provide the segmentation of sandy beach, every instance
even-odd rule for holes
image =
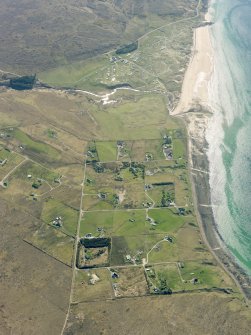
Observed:
[[[188,133],[189,161],[195,208],[201,229],[201,234],[206,243],[218,262],[233,279],[244,295],[247,301],[251,301],[251,283],[250,279],[242,268],[238,265],[225,246],[224,242],[219,233],[214,218],[211,202],[209,179],[209,163],[207,155],[208,145],[206,138],[206,133],[212,113],[209,102],[209,83],[214,70],[214,54],[210,34],[210,29],[211,15],[207,13],[204,20],[208,23],[194,30],[194,43],[191,58],[183,82],[181,95],[179,103],[172,113],[172,115],[181,117],[185,121]]]
[[[175,115],[189,111],[192,108],[196,105],[202,105],[208,108],[208,84],[210,80],[211,75],[213,71],[213,51],[211,42],[210,37],[209,29],[210,25],[205,25],[194,30],[194,43],[191,58],[184,78],[180,100],[178,105],[173,111],[172,115]],[[211,18],[207,15],[207,19]],[[205,21],[209,23],[211,21]]]

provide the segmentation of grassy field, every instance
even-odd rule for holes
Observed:
[[[182,282],[179,272],[179,270],[176,263],[164,265],[158,265],[147,267],[146,270],[147,279],[149,284],[151,294],[152,293],[154,293],[154,289],[159,289],[159,288],[161,284],[161,280],[165,280],[166,282],[166,287],[172,289],[170,290],[174,290],[178,287],[180,289]]]
[[[44,91],[40,92],[36,91],[14,93],[10,91],[5,93],[5,99],[3,103],[0,107],[0,112],[6,111],[9,104],[13,104],[18,111],[12,116],[21,125],[18,134],[20,141],[14,138],[6,138],[5,142],[10,142],[17,146],[21,145],[26,143],[31,150],[27,150],[27,154],[33,154],[36,161],[40,156],[52,163],[56,160],[58,162],[64,162],[73,156],[77,159],[76,151],[78,155],[85,151],[85,145],[86,141],[96,140],[97,141],[137,140],[152,139],[159,140],[166,129],[176,129],[181,127],[181,122],[170,117],[166,111],[166,97],[155,93],[145,93],[126,90],[119,90],[110,98],[116,102],[104,105],[101,100],[101,97],[97,97],[85,94],[62,94],[56,91]],[[57,134],[57,138],[52,138],[48,136],[48,129],[53,129]],[[40,151],[39,156],[36,151]],[[23,133],[30,135],[24,136]],[[13,129],[12,133],[16,133]]]
[[[3,161],[6,159],[8,159],[11,153],[7,148],[3,148],[5,147],[0,145],[0,160]]]
[[[154,201],[154,207],[165,207],[174,202],[179,206],[185,206],[189,212],[192,203],[191,188],[185,162],[186,154],[185,143],[181,142],[180,146],[183,151],[184,157],[178,160],[163,160],[164,156],[162,148],[164,140],[157,140],[121,141],[116,153],[116,146],[115,142],[98,142],[89,144],[88,161],[90,157],[90,162],[87,166],[86,172],[85,187],[84,210],[95,210],[125,208],[144,208],[149,201]],[[114,159],[116,161],[103,163],[97,163],[96,160],[104,161]],[[118,162],[115,157],[121,157],[122,163]],[[145,185],[149,185],[149,188],[145,194]],[[117,201],[114,201],[114,197],[117,197]],[[134,157],[135,161],[130,160]]]
[[[96,142],[96,146],[98,154],[99,160],[102,161],[116,161],[117,155],[117,151],[116,142]]]
[[[54,86],[67,87],[81,87],[81,84],[87,80],[87,78],[92,76],[98,72],[105,68],[109,65],[109,61],[108,57],[97,57],[90,60],[82,61],[67,65],[61,66],[51,70],[39,73],[40,80]]]
[[[85,195],[84,197],[83,204],[83,208],[85,211],[96,210],[112,210],[116,208],[116,205],[113,204],[113,194],[107,194],[106,192],[106,198],[105,200],[101,200],[98,195]]]
[[[218,270],[216,264],[213,262],[184,262],[184,268],[181,268],[181,275],[184,281],[188,282],[188,287],[193,285],[191,285],[191,281],[194,277],[198,279],[198,285],[201,287],[222,287],[226,288],[230,287],[234,286],[232,280],[226,275],[224,271]]]
[[[80,227],[80,236],[84,236],[86,234],[90,233],[98,236],[99,234],[97,230],[99,227],[103,228],[105,232],[108,236],[111,234],[113,226],[113,218],[114,212],[112,211],[106,211],[102,212],[96,211],[98,212],[89,212],[85,213],[82,221]]]
[[[186,290],[188,291],[192,290],[216,288],[223,288],[227,289],[232,287],[233,283],[224,272],[225,271],[219,270],[218,272],[217,266],[212,262],[208,262],[188,262],[176,263],[164,265],[157,265],[150,267],[146,271],[151,290],[153,291],[154,288],[160,289],[161,282],[165,282],[167,288],[169,288],[174,292]]]
[[[196,222],[196,220],[194,216],[190,215],[182,216],[184,215],[179,215],[177,211],[175,209],[171,209],[165,208],[167,209],[153,209],[148,211],[148,215],[152,218],[153,218],[156,224],[153,231],[154,233],[156,232],[160,233],[165,232],[174,232],[178,230],[181,226],[188,222]]]
[[[163,140],[157,139],[145,139],[147,140],[122,141],[122,148],[118,150],[117,146],[117,142],[113,141],[109,142],[104,141],[95,143],[97,152],[98,158],[102,163],[102,161],[106,162],[119,160],[120,161],[129,161],[127,160],[136,161],[146,161],[148,156],[150,160],[163,160],[164,156],[162,147],[163,143]]]
[[[8,197],[16,198],[16,200],[24,203],[28,201],[29,205],[28,207],[32,207],[31,202],[32,201],[38,202],[42,201],[42,197],[45,195],[49,195],[52,190],[56,188],[60,187],[60,175],[49,169],[40,165],[29,160],[25,160],[23,164],[19,165],[18,166],[18,162],[12,161],[15,162],[15,166],[12,166],[13,170],[5,180],[7,187],[4,191],[4,196]],[[17,155],[18,159],[22,159],[22,155]]]
[[[177,257],[178,243],[182,244],[177,237],[180,228],[187,222],[193,222],[195,217],[181,217],[174,214],[169,210],[155,210],[149,210],[148,215],[156,221],[156,225],[152,226],[146,219],[146,214],[145,210],[114,211],[110,210],[102,211],[86,212],[81,223],[80,236],[84,236],[89,233],[96,237],[103,236],[108,236],[112,238],[111,264],[120,265],[126,262],[125,258],[127,254],[136,258],[136,262],[140,262],[153,247],[157,243],[163,240],[164,236],[171,234],[175,241],[169,246],[168,242],[164,242],[170,249],[174,248],[174,252],[169,255],[163,250],[157,253],[154,251],[149,254],[149,262],[169,260],[171,256]],[[186,245],[187,248],[194,248],[193,244],[188,245],[191,241],[190,239]],[[117,258],[117,254],[122,256]],[[190,229],[194,229],[192,225]],[[188,235],[191,232],[187,231]],[[199,235],[196,237],[199,239]]]
[[[121,210],[117,211],[110,210],[106,211],[101,211],[89,212],[85,213],[81,225],[80,234],[84,235],[91,232],[94,236],[99,236],[98,228],[103,228],[103,232],[107,236],[118,236],[144,234],[146,231],[146,224],[145,211],[141,210],[133,211],[134,210],[127,211]]]
[[[143,268],[139,267],[117,268],[115,267],[111,269],[111,272],[115,272],[118,276],[118,278],[112,279],[113,287],[114,285],[114,292],[116,297],[124,297],[143,296],[147,294],[148,292],[148,288],[145,277]]]
[[[145,246],[146,235],[138,235],[130,236],[114,236],[112,239],[112,245],[110,261],[111,266],[116,266],[127,264],[131,265],[134,264],[142,264],[142,259],[145,258],[146,253]]]
[[[168,124],[168,127],[173,128],[177,127],[174,121],[167,116],[165,102],[165,98],[159,95],[144,94],[139,97],[137,95],[130,93],[132,98],[129,100],[124,99],[122,103],[115,104],[104,109],[104,113],[97,113],[93,114],[97,122],[102,125],[103,137],[112,140],[118,139],[129,140],[135,140],[145,138],[158,139],[160,136],[160,132],[163,127]],[[112,99],[116,99],[116,95],[114,95]],[[110,129],[113,130],[111,135]],[[141,117],[143,113],[144,118]],[[135,99],[132,99],[134,95]],[[154,120],[152,117],[154,114]]]
[[[72,262],[73,251],[73,247],[74,239],[68,236],[56,229],[46,224],[43,224],[40,229],[30,236],[28,236],[24,239],[33,245],[37,248],[40,249],[47,254],[57,259],[66,264],[71,266]]]
[[[30,183],[32,183],[39,179],[40,180],[47,182],[52,187],[58,185],[57,179],[58,180],[60,180],[60,174],[56,173],[53,171],[41,165],[35,163],[31,161],[27,161],[26,163],[22,165],[22,167],[18,169],[12,174],[12,178],[16,178],[24,180],[29,180]]]
[[[174,139],[173,142],[173,149],[174,159],[185,159],[186,157],[186,142],[182,139]]]
[[[44,143],[41,143],[37,141],[35,141],[19,129],[15,129],[12,134],[13,136],[26,150],[34,152],[36,154],[48,156],[49,158],[53,157],[55,158],[59,158],[59,152],[50,146]]]
[[[187,290],[199,288],[224,287],[226,278],[221,282],[217,266],[208,266],[213,259],[202,241],[193,211],[191,191],[186,164],[187,154],[183,130],[176,127],[172,129],[163,129],[156,139],[132,140],[121,140],[122,146],[118,150],[117,141],[99,141],[89,142],[86,147],[86,156],[89,161],[85,169],[83,205],[84,213],[80,225],[80,238],[90,233],[94,237],[111,237],[112,245],[108,256],[110,266],[129,265],[146,263],[151,267],[157,267],[161,276],[171,283],[171,290]],[[35,193],[42,196],[39,200],[41,211],[40,218],[46,223],[27,240],[46,253],[70,265],[73,249],[73,239],[75,235],[79,213],[78,209],[79,203],[81,177],[83,173],[81,166],[68,167],[64,166],[51,170],[28,160],[10,176],[8,191],[15,195],[14,189],[24,190],[28,195],[32,185],[39,180],[43,181]],[[95,300],[101,291],[103,299],[112,297],[141,296],[148,292],[155,293],[153,289],[160,280],[157,274],[154,283],[145,280],[143,268],[117,270],[119,277],[113,281],[114,290],[108,270],[99,269],[101,279],[95,285],[89,284],[91,273],[79,272],[76,284],[76,302]],[[163,153],[163,136],[167,134],[170,138],[173,152],[173,159],[165,160]],[[193,272],[201,277],[200,284],[192,285],[188,275]],[[180,262],[187,264],[188,271],[184,273],[184,281],[176,265]],[[53,221],[60,216],[62,220],[62,226],[57,228],[53,226]],[[166,201],[175,201],[180,207],[160,208],[169,205]],[[81,287],[86,287],[88,294],[81,293]],[[166,263],[163,268],[155,263]],[[19,136],[14,136],[15,140],[21,141]],[[144,185],[153,185],[148,190]],[[171,237],[171,242],[165,239]],[[94,262],[99,264],[99,258]],[[58,183],[58,178],[62,184]]]
[[[61,217],[62,219],[62,227],[59,228],[59,230],[71,236],[75,236],[79,214],[78,210],[75,209],[68,206],[67,206],[58,200],[54,199],[49,199],[44,202],[41,218],[44,222],[53,226],[53,222],[56,218],[57,217]]]
[[[87,141],[75,136],[64,129],[57,127],[57,125],[52,126],[51,124],[49,127],[45,124],[41,123],[36,123],[31,125],[27,124],[22,127],[22,131],[31,137],[35,137],[36,141],[45,143],[53,148],[51,149],[57,150],[64,153],[61,156],[61,161],[70,156],[72,160],[73,159],[78,160],[82,157],[86,147]]]
[[[114,293],[116,297],[144,295],[150,290],[152,294],[160,292],[155,290],[161,282],[166,282],[172,291],[193,290],[207,288],[233,286],[232,282],[227,280],[227,276],[221,280],[223,272],[217,272],[218,266],[213,263],[213,259],[202,240],[193,209],[191,189],[187,168],[187,150],[184,129],[164,129],[160,138],[152,140],[147,139],[129,141],[120,140],[118,148],[116,142],[101,141],[88,144],[93,156],[89,155],[90,161],[86,167],[85,190],[83,202],[84,215],[80,227],[80,236],[91,234],[92,237],[110,237],[112,242],[109,258],[109,264],[119,276],[113,280],[114,284]],[[131,268],[121,270],[115,266],[124,265],[132,266],[133,264],[140,265],[145,264],[154,270],[155,277],[147,280],[148,288],[141,268],[135,268],[135,274]],[[201,279],[196,285],[192,283],[192,279],[182,279],[183,264],[190,269],[184,274],[184,278],[190,273],[201,274]],[[169,159],[164,159],[163,146],[168,142],[174,156]],[[193,265],[195,270],[189,268]],[[146,270],[147,277],[150,272]]]
[[[154,202],[156,207],[168,206],[169,203],[175,201],[175,191],[174,184],[170,185],[164,186],[155,186],[147,192],[148,194]]]
[[[176,206],[181,206],[188,207],[192,205],[191,188],[187,171],[184,168],[182,169],[175,168],[175,169],[167,167],[168,168],[162,168],[152,175],[144,177],[146,184],[155,184],[170,183],[174,185],[174,202],[178,205]],[[157,186],[160,188],[162,186]],[[150,194],[151,190],[149,193]]]
[[[0,179],[4,178],[8,173],[12,171],[15,167],[21,163],[25,159],[21,156],[16,154],[17,153],[7,151],[7,150],[2,149],[4,150],[1,150],[1,156],[3,160],[7,159],[6,163],[5,164],[0,166]],[[8,178],[7,179],[8,181]]]
[[[111,275],[108,269],[94,269],[92,270],[77,270],[76,274],[76,278],[74,286],[73,297],[73,301],[76,302],[89,301],[93,301],[101,299],[111,299],[113,296],[113,292],[111,284]],[[93,284],[91,284],[91,279],[94,274],[97,281]]]
[[[146,233],[146,220],[145,211],[141,210],[133,211],[134,210],[130,211],[118,211],[114,213],[114,231],[113,235],[116,236],[132,236],[144,234]]]

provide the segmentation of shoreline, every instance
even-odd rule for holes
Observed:
[[[203,106],[209,107],[208,102],[208,84],[210,80],[211,76],[213,72],[213,52],[209,30],[209,25],[212,21],[205,20],[206,25],[199,27],[194,30],[193,39],[193,44],[191,57],[186,71],[182,85],[182,89],[180,99],[178,104],[174,110],[173,109],[172,115],[176,116],[186,112],[198,105]]]
[[[210,119],[211,113],[205,109],[203,112],[191,113],[194,115],[185,115],[184,120],[188,131],[189,151],[189,167],[194,200],[194,206],[201,231],[202,238],[206,243],[209,249],[219,264],[231,277],[239,288],[247,302],[251,303],[251,282],[249,277],[246,273],[235,260],[227,248],[223,239],[219,233],[217,225],[215,221],[211,201],[211,191],[209,183],[209,163],[207,155],[208,142],[206,141],[205,132],[207,128],[208,120]],[[200,139],[193,137],[194,132],[190,128],[194,129],[194,123],[196,123],[204,133],[204,138],[200,138]]]
[[[211,41],[210,30],[211,16],[208,11],[205,16],[205,21],[206,25],[195,29],[194,34],[193,47],[191,57],[184,77],[180,99],[178,104],[170,115],[181,118],[185,122],[188,138],[189,169],[194,201],[194,206],[203,239],[211,252],[219,264],[230,276],[239,288],[247,302],[251,303],[251,279],[236,261],[227,248],[224,241],[219,233],[217,225],[215,221],[211,201],[211,191],[209,181],[209,162],[207,154],[208,148],[208,143],[206,140],[206,132],[212,113],[209,102],[208,87],[212,75],[214,70],[214,52]]]

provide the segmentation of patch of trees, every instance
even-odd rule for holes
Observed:
[[[30,90],[33,88],[36,81],[36,75],[32,76],[24,76],[16,78],[10,79],[10,86],[12,89],[19,90]]]
[[[171,145],[172,143],[172,137],[170,136],[165,136],[163,139],[163,145]]]
[[[130,163],[128,162],[122,162],[123,166],[122,169],[126,169],[126,168],[130,167]]]
[[[166,191],[162,190],[161,206],[162,207],[166,207],[170,205],[170,203],[174,201],[174,195],[169,192],[164,192]]]
[[[133,205],[133,201],[129,201],[128,203],[124,204],[124,208],[127,209],[132,209],[134,204]]]
[[[119,196],[117,194],[113,194],[112,197],[112,203],[115,208],[119,203]]]
[[[98,173],[103,173],[105,170],[103,165],[96,161],[93,161],[92,164],[92,166],[95,172]]]
[[[94,250],[97,252],[93,252],[88,249],[85,249],[85,259],[88,260],[92,260],[100,256],[106,252],[106,249],[104,249],[98,248]]]
[[[138,41],[122,46],[116,50],[116,54],[126,54],[134,51],[137,50],[138,46]]]
[[[32,188],[36,189],[40,189],[39,188],[42,184],[41,180],[38,180],[32,183]]]
[[[113,90],[113,89],[122,88],[132,88],[132,86],[130,84],[126,83],[118,83],[120,84],[112,85],[107,85],[107,88]]]
[[[118,176],[115,176],[114,180],[117,181],[121,181],[119,182],[123,181],[123,177],[120,176],[120,175],[116,175]]]
[[[111,243],[111,239],[109,238],[81,238],[80,241],[81,245],[82,245],[86,248],[97,248],[110,247]]]
[[[171,289],[168,285],[167,280],[166,278],[160,278],[158,286],[159,293],[162,294],[172,294],[172,290]]]
[[[161,182],[157,183],[153,183],[152,186],[172,186],[175,184],[172,182]]]
[[[137,178],[140,174],[142,178],[144,178],[145,170],[145,169],[144,165],[136,162],[132,162],[130,167],[129,170],[133,175],[135,179],[136,178]]]
[[[178,208],[178,211],[179,215],[183,215],[183,217],[186,213],[186,209],[184,208]]]
[[[95,145],[90,145],[88,151],[94,154],[97,153],[97,150]]]
[[[186,164],[185,163],[181,163],[181,164],[176,161],[174,166],[169,167],[172,169],[185,169],[186,168]]]

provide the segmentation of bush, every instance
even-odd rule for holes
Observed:
[[[81,241],[80,242],[84,247],[89,248],[95,248],[110,247],[111,243],[111,242],[110,238],[83,238],[79,240]]]
[[[125,54],[135,51],[138,47],[138,41],[132,43],[131,44],[125,45],[121,47],[116,50],[116,54]]]
[[[36,79],[36,75],[32,76],[23,76],[18,78],[12,79],[10,81],[10,86],[12,89],[19,90],[31,90],[33,87],[35,83]]]

